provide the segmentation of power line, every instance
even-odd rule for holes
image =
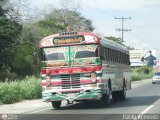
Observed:
[[[124,37],[123,39],[124,35],[124,31],[131,31],[131,29],[124,29],[124,20],[127,19],[131,19],[131,17],[126,18],[122,16],[123,17],[117,18],[119,17],[115,17],[115,19],[121,19],[122,20],[122,24],[121,28],[116,29],[117,31],[121,31],[122,33],[122,44],[124,41]]]

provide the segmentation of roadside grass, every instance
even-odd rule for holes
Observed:
[[[27,76],[26,78],[22,80],[18,80],[12,81],[7,80],[4,82],[0,82],[0,104],[8,104],[24,100],[28,100],[41,98],[41,81],[37,78],[33,76]]]
[[[153,68],[151,67],[144,66],[142,67],[136,68],[132,68],[131,77],[131,81],[137,81],[145,79],[148,79],[152,77],[153,73]]]

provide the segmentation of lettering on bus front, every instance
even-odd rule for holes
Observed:
[[[68,64],[68,62],[64,61],[55,61],[51,62],[47,62],[46,64],[46,67],[50,67],[63,66],[67,66]]]
[[[67,44],[76,43],[80,43],[84,41],[84,37],[82,36],[75,36],[77,37],[72,37],[58,38],[54,38],[53,41],[54,44]]]
[[[73,65],[77,65],[75,66],[81,65],[94,64],[95,64],[96,58],[89,58],[85,59],[78,59],[73,61]]]

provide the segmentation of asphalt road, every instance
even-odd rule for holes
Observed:
[[[145,119],[143,120],[149,119],[149,120],[153,119],[160,120],[160,84],[151,84],[151,80],[140,83],[135,83],[133,84],[133,88],[131,90],[127,91],[127,99],[124,101],[110,102],[112,103],[108,106],[103,107],[91,102],[87,104],[85,103],[76,103],[72,105],[63,105],[61,109],[60,110],[56,110],[52,108],[53,107],[43,109],[36,111],[34,111],[31,113],[19,116],[21,120],[54,120],[125,120],[129,119],[133,120],[134,118]]]

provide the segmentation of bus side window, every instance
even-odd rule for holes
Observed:
[[[103,61],[104,59],[104,47],[100,46],[100,57]]]
[[[121,63],[124,64],[125,64],[125,53],[122,53],[122,59]]]
[[[124,53],[120,52],[120,63],[123,64],[123,54]]]
[[[124,59],[125,57],[124,63],[127,64],[128,62],[127,54],[123,54],[125,55]]]
[[[131,63],[130,62],[129,55],[127,53],[127,64],[130,65]]]
[[[108,48],[108,55],[109,59],[107,60],[111,61],[111,50],[112,49]]]
[[[107,61],[108,54],[107,53],[107,48],[105,46],[104,51],[105,54],[104,55],[105,61]]]
[[[110,53],[111,51],[111,60],[113,63],[113,49],[111,49]]]
[[[47,60],[46,57],[45,53],[43,49],[40,50],[41,59],[42,61],[46,61]]]
[[[116,52],[117,51],[113,50],[113,61],[115,64],[116,60]]]
[[[109,48],[106,48],[106,61],[109,61]]]
[[[117,54],[116,61],[118,64],[119,60],[119,51],[116,51],[116,56]]]

